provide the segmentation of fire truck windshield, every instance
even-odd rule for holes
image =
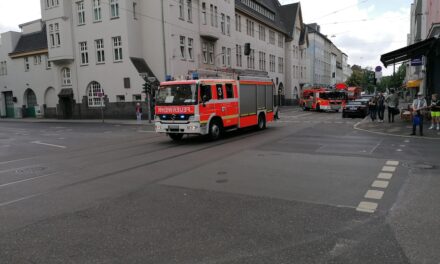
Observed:
[[[197,102],[197,90],[195,84],[180,84],[176,85],[161,86],[159,90],[156,95],[156,105],[195,105]]]
[[[345,92],[328,92],[324,93],[320,93],[320,97],[321,99],[334,100],[346,100],[347,96]]]

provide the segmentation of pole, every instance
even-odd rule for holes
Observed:
[[[102,123],[104,123],[104,113],[103,109],[104,101],[104,97],[101,97],[101,113]]]
[[[147,99],[148,115],[148,121],[151,125],[152,120],[151,119],[151,95],[149,92],[147,95],[148,98]]]

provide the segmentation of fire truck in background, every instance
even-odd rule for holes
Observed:
[[[362,90],[362,88],[360,87],[349,87],[347,88],[348,100],[355,100],[361,98]]]
[[[205,79],[162,82],[156,94],[155,121],[155,129],[157,133],[164,133],[168,135],[174,140],[181,140],[184,134],[208,135],[213,140],[219,139],[223,132],[248,127],[255,126],[259,129],[264,129],[267,123],[274,121],[274,86],[271,79],[258,77],[238,77],[238,80],[228,79]]]
[[[307,89],[303,91],[301,101],[300,99],[300,104],[304,111],[314,110],[319,111],[334,111],[338,112],[345,106],[347,99],[347,93],[344,91],[331,90],[324,88],[313,88],[311,89]]]

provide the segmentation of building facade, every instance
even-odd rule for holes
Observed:
[[[1,34],[0,55],[0,114],[4,117],[34,117],[41,114],[47,117],[66,118],[100,118],[102,113],[108,118],[134,118],[135,103],[145,103],[145,95],[141,92],[145,76],[156,77],[159,81],[191,78],[196,75],[200,78],[235,77],[240,74],[247,75],[265,75],[273,79],[278,97],[283,104],[294,104],[300,93],[302,84],[308,81],[307,56],[308,35],[303,23],[300,3],[282,6],[277,0],[165,0],[161,1],[119,0],[41,0],[42,19],[21,25],[21,32],[6,32]],[[249,56],[244,55],[244,43],[251,43],[251,51]]]

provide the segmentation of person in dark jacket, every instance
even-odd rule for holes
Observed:
[[[383,94],[384,93],[380,93],[377,99],[377,107],[379,122],[384,122],[385,103],[385,98]]]
[[[375,96],[371,98],[369,103],[369,107],[370,117],[373,123],[376,120],[377,116],[377,99]]]

